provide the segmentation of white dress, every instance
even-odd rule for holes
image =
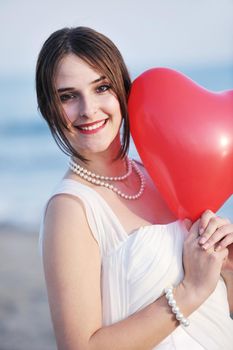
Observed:
[[[162,295],[165,286],[170,284],[177,285],[183,278],[182,253],[184,237],[188,233],[180,220],[164,225],[155,225],[143,226],[128,235],[125,231],[119,220],[102,196],[91,188],[74,180],[63,179],[57,187],[51,197],[63,193],[70,194],[78,197],[83,202],[86,212],[87,219],[93,235],[98,243],[101,255],[102,263],[101,283],[103,326],[115,323],[144,308]],[[158,345],[153,349],[160,350],[172,350],[176,349],[183,350],[233,350],[233,322],[229,315],[229,310],[226,287],[224,281],[220,279],[215,290],[207,300],[194,312],[189,316],[190,326],[185,328],[180,326]],[[42,254],[43,226],[43,218],[42,220],[39,243]]]

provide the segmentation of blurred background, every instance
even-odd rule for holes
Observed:
[[[54,350],[55,346],[47,303],[41,263],[37,244],[40,218],[46,200],[67,167],[67,156],[63,155],[54,142],[42,117],[38,114],[35,92],[34,73],[38,53],[43,43],[53,31],[66,26],[89,26],[111,37],[122,53],[133,79],[148,68],[161,66],[177,69],[208,89],[215,91],[233,89],[233,0],[148,0],[78,1],[42,0],[38,1],[28,0],[0,0],[0,195],[0,350]],[[231,197],[218,212],[233,219],[233,200]],[[138,156],[135,148],[132,142],[130,153],[134,158]]]

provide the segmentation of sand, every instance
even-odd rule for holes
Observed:
[[[20,232],[16,228],[0,228],[0,350],[55,350],[56,348],[50,317],[47,300],[46,290],[44,281],[42,264],[37,246],[38,242],[38,233],[26,232]]]

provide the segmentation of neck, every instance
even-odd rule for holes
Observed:
[[[125,173],[127,170],[125,158],[121,158],[114,160],[119,152],[120,146],[120,141],[113,143],[109,149],[102,152],[87,154],[84,155],[89,161],[86,163],[77,158],[73,157],[72,159],[79,165],[88,170],[94,173],[109,177],[114,176],[119,176]]]
[[[103,157],[95,157],[95,159],[90,160],[87,164],[80,160],[81,159],[73,158],[75,162],[84,168],[92,172],[100,175],[112,177],[113,176],[120,176],[124,174],[127,170],[125,159],[126,158],[122,159],[113,160],[112,158],[106,159],[106,157],[102,158]]]

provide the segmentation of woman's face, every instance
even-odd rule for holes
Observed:
[[[82,155],[87,157],[95,153],[103,152],[107,150],[111,150],[111,147],[120,147],[119,131],[122,119],[119,102],[112,90],[109,81],[101,74],[96,71],[79,57],[73,54],[69,54],[61,60],[56,72],[55,84],[69,124],[71,124],[73,130],[66,135],[73,147]]]

